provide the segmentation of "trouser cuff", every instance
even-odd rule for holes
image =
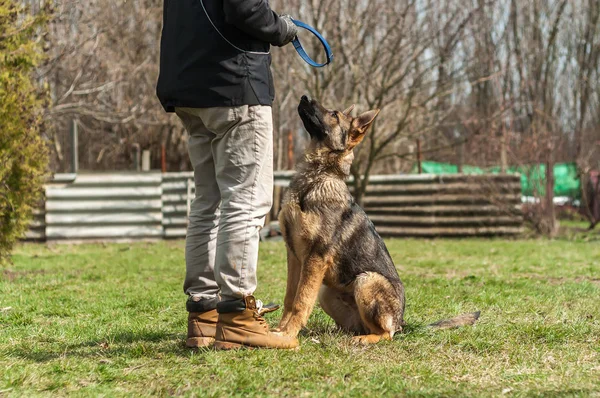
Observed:
[[[213,298],[209,299],[201,299],[197,301],[192,297],[189,297],[186,303],[186,308],[188,312],[205,312],[216,309],[218,301],[218,297]]]
[[[243,312],[246,308],[246,304],[244,299],[237,299],[233,300],[220,301],[216,306],[217,312],[221,314],[222,313]]]

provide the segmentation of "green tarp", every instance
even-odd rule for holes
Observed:
[[[580,181],[578,177],[575,163],[563,163],[554,165],[554,177],[555,181],[554,192],[554,196],[564,196],[576,199],[580,199]],[[521,173],[522,194],[526,196],[543,196],[545,191],[545,165],[541,165],[521,166],[508,168],[507,172],[512,173]],[[422,162],[422,172],[428,174],[454,174],[458,173],[458,167],[452,164],[428,161]],[[499,173],[502,169],[498,166],[485,169],[473,166],[464,165],[462,169],[463,174],[470,174]],[[412,172],[417,173],[416,164]]]

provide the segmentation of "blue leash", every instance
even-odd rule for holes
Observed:
[[[326,54],[326,63],[318,63],[311,59],[305,51],[301,44],[299,39],[297,36],[292,42],[297,52],[304,61],[310,65],[314,67],[322,67],[327,65],[333,61],[333,55],[331,49],[328,43],[322,35],[316,30],[312,27],[300,21],[292,19],[292,22],[297,26],[301,28],[305,29],[309,31],[316,36],[323,46]]]

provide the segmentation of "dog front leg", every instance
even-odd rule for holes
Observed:
[[[295,254],[288,247],[287,252],[287,283],[284,304],[283,314],[278,326],[279,331],[280,330],[285,327],[291,317],[294,299],[296,295],[300,277],[301,267],[301,263]]]
[[[280,329],[282,333],[291,336],[296,336],[300,330],[307,322],[316,301],[320,287],[323,281],[326,270],[330,262],[320,257],[314,257],[308,259],[300,271],[300,276],[298,281],[296,294],[291,309],[291,313],[287,318],[287,322]]]

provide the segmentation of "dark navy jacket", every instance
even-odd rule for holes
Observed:
[[[286,24],[270,8],[267,0],[164,0],[163,11],[163,28],[161,41],[160,72],[157,87],[157,94],[166,111],[171,112],[177,107],[210,107],[252,105],[271,105],[274,98],[274,89],[270,66],[270,45],[282,45],[287,34]]]

